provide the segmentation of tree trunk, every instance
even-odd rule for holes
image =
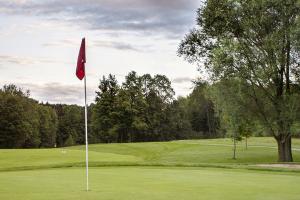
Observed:
[[[235,161],[236,157],[236,135],[234,135],[234,139],[233,143],[234,141],[233,152],[233,158]]]
[[[289,136],[284,139],[282,138],[285,136],[283,136],[276,138],[276,139],[278,146],[278,162],[293,162],[291,143],[291,136]]]
[[[248,137],[246,136],[245,138],[246,150],[248,149],[248,139],[247,141]]]

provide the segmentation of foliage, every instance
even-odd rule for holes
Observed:
[[[29,97],[29,91],[25,92],[20,88],[14,85],[5,85],[0,91],[0,148],[22,148],[45,147],[50,147],[79,144],[83,144],[84,142],[83,115],[82,108],[78,106],[72,106],[41,104]],[[66,140],[70,138],[73,140],[72,144]]]
[[[29,98],[27,94],[20,89],[13,85],[6,85],[0,91],[0,147],[5,148],[3,147],[9,148],[14,147],[18,148],[25,147],[37,147],[40,145],[39,126],[39,118],[37,110],[37,102]]]
[[[208,95],[208,90],[212,87],[208,83],[200,80],[195,82],[195,86],[192,92],[187,98],[187,103],[186,107],[188,115],[188,117],[194,131],[201,133],[203,138],[214,138],[218,137],[223,136],[224,133],[220,130],[220,123],[219,118],[215,110],[215,106],[213,102]]]
[[[161,141],[196,138],[213,138],[223,136],[219,132],[219,120],[215,114],[213,102],[206,98],[206,90],[209,85],[197,83],[191,95],[184,97],[174,98],[174,91],[169,80],[166,76],[145,74],[140,76],[135,72],[130,72],[126,77],[124,82],[120,86],[115,77],[111,75],[102,78],[96,93],[95,104],[88,105],[88,137],[90,143],[134,142],[151,141]],[[13,85],[5,86],[0,96],[2,117],[0,127],[2,127],[0,135],[1,147],[6,148],[39,147],[57,147],[68,146],[85,143],[84,118],[84,108],[77,105],[53,104],[41,104],[29,98],[29,91],[25,92]],[[14,127],[9,129],[6,127]]]
[[[93,142],[110,142],[116,140],[116,136],[115,131],[117,117],[117,94],[119,90],[119,87],[115,78],[115,76],[110,75],[107,79],[104,76],[102,80],[100,80],[99,89],[96,93],[97,95],[95,100],[96,102],[92,110],[92,130],[94,133],[94,138]]]
[[[53,105],[53,106],[56,111],[58,119],[58,124],[57,135],[56,140],[57,146],[63,146],[79,144],[84,144],[85,140],[84,121],[84,108],[76,105],[63,105],[59,104],[57,105]]]
[[[50,106],[42,105],[38,107],[39,117],[39,125],[40,123],[39,131],[41,139],[41,143],[40,146],[43,147],[55,147],[56,143],[56,142],[58,123],[57,115],[54,109],[53,110]]]
[[[155,75],[153,78],[149,73],[139,77],[136,72],[132,71],[127,75],[123,84],[119,85],[113,75],[109,75],[108,78],[104,77],[100,80],[99,91],[96,92],[96,102],[93,108],[92,123],[93,130],[95,131],[95,141],[108,142],[128,142],[162,140],[168,140],[176,138],[172,134],[171,123],[175,122],[169,118],[173,117],[168,114],[171,110],[174,92],[167,77],[160,75]]]
[[[299,91],[295,90],[294,86],[299,80],[299,43],[296,35],[299,35],[299,1],[293,0],[284,1],[278,0],[268,0],[264,1],[256,0],[249,0],[245,1],[235,0],[209,0],[198,10],[197,27],[191,31],[182,42],[179,48],[179,54],[184,56],[188,61],[200,63],[204,61],[206,69],[214,82],[237,80],[241,89],[239,93],[232,93],[232,100],[228,105],[232,103],[241,106],[250,107],[255,120],[264,126],[276,139],[278,143],[279,152],[278,161],[292,161],[291,146],[291,127],[295,121],[295,116],[298,109],[296,101],[299,97]]]

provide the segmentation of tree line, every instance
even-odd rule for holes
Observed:
[[[149,73],[139,76],[136,72],[132,71],[125,77],[125,81],[121,84],[118,83],[114,75],[103,76],[96,92],[95,102],[88,106],[88,136],[91,143],[131,142],[154,141],[164,141],[182,139],[207,138],[213,138],[224,136],[224,131],[220,131],[220,121],[215,112],[213,102],[206,95],[207,83],[197,83],[192,93],[188,96],[175,98],[175,94],[170,81],[165,75],[156,75],[152,77]],[[84,144],[84,107],[75,105],[41,103],[29,97],[30,91],[25,91],[12,84],[6,85],[0,90],[0,148],[24,148],[59,147],[80,144]]]
[[[139,76],[134,72],[130,72],[126,77],[122,85],[118,84],[114,76],[110,75],[101,79],[95,102],[92,111],[92,121],[91,126],[96,138],[103,142],[128,142],[151,141],[162,141],[180,139],[207,137],[217,137],[217,121],[215,118],[213,106],[212,102],[205,98],[203,91],[199,89],[204,86],[196,87],[193,93],[187,98],[174,98],[174,91],[168,78],[162,75],[156,75],[153,77],[149,74]]]
[[[58,120],[56,112],[50,106],[46,106],[39,104],[36,100],[29,98],[29,91],[25,92],[18,88],[14,85],[5,85],[0,91],[0,147],[4,148],[14,148],[45,147],[53,147],[56,143]]]

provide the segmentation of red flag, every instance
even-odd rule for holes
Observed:
[[[77,64],[76,72],[76,76],[81,80],[84,78],[85,74],[85,65],[86,61],[85,46],[85,38],[83,38],[81,44],[78,57]]]

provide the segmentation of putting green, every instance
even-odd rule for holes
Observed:
[[[85,173],[84,168],[74,168],[42,170],[24,171],[0,172],[0,199],[11,200],[23,199],[38,200],[50,199],[63,200],[69,199],[76,200],[84,199],[91,200],[101,199],[120,200],[132,200],[137,199],[150,200],[172,200],[176,199],[199,200],[218,199],[227,200],[238,200],[242,199],[247,200],[283,200],[298,200],[300,195],[299,185],[300,181],[300,175],[284,172],[265,172],[245,170],[213,169],[209,168],[143,167],[101,167],[90,169],[90,183],[91,191],[88,192],[84,191]]]

